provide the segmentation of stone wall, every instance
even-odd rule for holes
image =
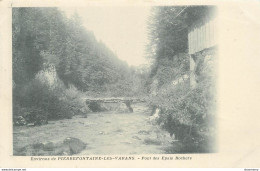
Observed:
[[[209,72],[208,75],[209,75],[213,78],[211,79],[215,79],[216,74],[215,72],[216,66],[216,62],[215,62],[217,54],[217,47],[213,47],[211,48],[205,49],[201,51],[194,54],[190,55],[190,84],[191,88],[195,88],[198,82],[199,82],[199,78],[202,74],[202,72]]]

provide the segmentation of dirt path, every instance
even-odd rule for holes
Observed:
[[[165,153],[164,150],[169,145],[172,140],[168,133],[160,129],[155,125],[152,124],[149,119],[149,114],[144,106],[136,106],[134,108],[134,113],[99,113],[89,114],[87,118],[74,117],[73,119],[54,121],[50,122],[49,124],[37,127],[14,127],[14,149],[30,144],[52,142],[60,142],[69,137],[74,137],[79,139],[87,144],[87,148],[76,155],[101,154],[156,154]]]

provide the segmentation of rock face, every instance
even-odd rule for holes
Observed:
[[[86,148],[86,143],[83,142],[79,139],[71,137],[67,138],[63,140],[65,141],[56,143],[51,142],[43,143],[38,143],[32,144],[22,147],[18,149],[14,149],[14,155],[21,156],[43,156],[62,155],[71,155],[80,153],[80,152]]]

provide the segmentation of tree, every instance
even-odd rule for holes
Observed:
[[[76,13],[70,18],[65,17],[65,15],[56,8],[13,8],[13,74],[14,82],[18,85],[22,85],[33,79],[38,72],[43,69],[45,63],[49,63],[54,65],[60,79],[64,82],[67,87],[71,84],[83,91],[104,92],[108,89],[115,92],[119,90],[110,88],[117,84],[127,84],[119,86],[122,88],[128,84],[128,89],[131,89],[131,85],[127,83],[131,83],[130,69],[128,65],[118,59],[117,57],[104,43],[97,41],[93,33],[82,26],[80,17]]]

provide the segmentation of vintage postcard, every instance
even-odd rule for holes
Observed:
[[[259,118],[260,52],[260,1],[164,1],[160,2],[150,1],[29,1],[20,0],[14,1],[1,0],[0,4],[1,26],[0,35],[1,69],[0,100],[1,104],[0,137],[0,167],[7,168],[64,167],[76,168],[97,167],[154,167],[159,168],[170,167],[231,167],[260,168]]]

